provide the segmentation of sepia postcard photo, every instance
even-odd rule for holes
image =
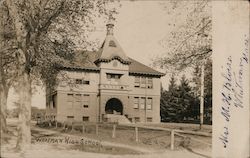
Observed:
[[[249,158],[250,127],[249,88],[249,5],[248,1],[168,0],[0,0],[0,79],[1,131],[0,158],[151,158]]]

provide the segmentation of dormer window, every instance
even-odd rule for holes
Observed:
[[[109,42],[109,46],[112,47],[116,47],[116,45],[114,41],[112,40],[110,41]]]

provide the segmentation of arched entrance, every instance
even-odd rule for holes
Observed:
[[[122,103],[119,99],[115,98],[112,98],[108,100],[106,104],[105,109],[106,114],[118,114],[122,115],[123,113],[123,107]]]

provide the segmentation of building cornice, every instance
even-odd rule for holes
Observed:
[[[101,62],[106,62],[107,63],[113,60],[117,60],[124,64],[128,65],[131,64],[131,61],[122,59],[122,58],[118,56],[114,56],[108,59],[100,58],[98,59],[93,63],[97,64]]]

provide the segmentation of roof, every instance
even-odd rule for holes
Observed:
[[[139,62],[131,58],[129,58],[131,62],[131,64],[129,66],[129,73],[132,74],[138,74],[153,75],[160,76],[164,76],[165,74],[155,70],[154,69]]]
[[[70,63],[64,64],[63,66],[64,68],[73,69],[86,70],[90,70],[99,71],[100,70],[99,67],[98,68],[94,62],[98,57],[99,52],[85,51],[76,51],[75,54],[73,61]]]
[[[98,51],[93,52],[85,51],[77,51],[75,54],[75,59],[70,63],[65,64],[63,68],[78,69],[93,71],[98,71],[101,69],[97,66],[99,62],[109,62],[116,59],[120,61],[121,63],[126,64],[129,66],[129,74],[132,75],[141,75],[141,74],[145,75],[156,76],[160,77],[166,75],[153,69],[131,58],[127,57],[121,46],[120,46],[118,42],[113,35],[113,29],[114,25],[112,24],[107,24],[107,35],[101,47]]]
[[[99,58],[101,49],[98,51],[79,51],[75,52],[75,58],[72,63],[65,64],[64,67],[65,68],[79,70],[95,71],[99,71],[100,69],[95,63],[95,61]],[[127,58],[130,62],[129,67],[129,74],[132,75],[140,75],[159,76],[164,76],[165,74],[155,70],[135,60],[131,58],[127,57]],[[112,60],[114,60],[113,58]]]
[[[113,35],[107,35],[104,41],[100,50],[98,59],[94,62],[97,63],[102,61],[104,62],[108,62],[114,59],[116,59],[125,64],[130,64],[130,60],[129,59],[124,52],[122,48],[119,44],[119,43],[115,38]]]

